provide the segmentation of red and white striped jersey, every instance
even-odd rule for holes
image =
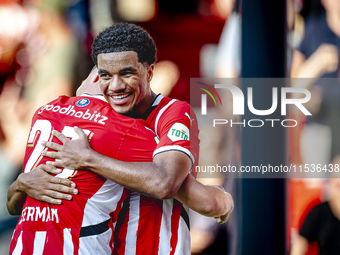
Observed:
[[[20,218],[13,235],[9,254],[25,254],[30,255],[47,254],[113,254],[113,232],[115,228],[118,213],[121,209],[124,200],[129,194],[127,189],[109,180],[103,178],[89,171],[65,169],[58,176],[71,179],[77,184],[78,194],[70,201],[63,201],[63,205],[52,205],[27,197]],[[77,126],[83,129],[89,137],[92,148],[101,154],[121,160],[139,162],[152,161],[152,154],[156,145],[154,132],[149,129],[145,121],[132,119],[118,114],[100,97],[83,96],[70,98],[63,95],[56,100],[42,107],[35,113],[27,145],[24,163],[24,172],[30,171],[38,165],[42,164],[51,159],[40,156],[40,152],[45,148],[41,144],[41,140],[59,142],[52,134],[52,130],[57,130],[72,139],[77,139],[78,135],[74,131],[73,127]]]
[[[136,192],[131,192],[130,199],[124,202],[123,208],[118,217],[114,254],[125,255],[143,254],[154,255],[185,255],[190,254],[190,228],[188,213],[188,209],[175,199],[159,200],[146,197]],[[148,124],[155,132],[159,140],[153,156],[166,151],[175,150],[183,152],[192,160],[193,166],[197,164],[199,149],[198,128],[196,116],[190,106],[185,102],[165,97],[158,95],[151,107],[145,114],[145,119]]]

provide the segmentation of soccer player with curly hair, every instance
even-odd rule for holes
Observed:
[[[52,142],[43,142],[46,147],[55,151],[44,150],[41,155],[59,160],[47,162],[50,167],[64,167],[76,169],[87,169],[107,179],[115,182],[127,188],[131,191],[119,214],[115,228],[114,249],[114,254],[190,254],[190,238],[188,210],[187,206],[207,216],[221,216],[221,222],[226,220],[233,206],[231,196],[218,188],[201,185],[191,175],[191,169],[197,164],[199,145],[197,120],[190,106],[185,102],[157,95],[150,88],[156,57],[156,47],[150,35],[142,28],[129,24],[119,24],[110,27],[101,32],[94,41],[92,56],[98,70],[99,84],[102,94],[110,106],[118,113],[125,116],[144,120],[147,124],[149,129],[154,132],[157,145],[154,148],[151,162],[127,162],[100,154],[91,148],[87,135],[80,129],[74,129],[80,139],[70,141],[66,136],[59,132],[53,132],[63,145]],[[56,186],[54,193],[47,195],[46,202],[55,202],[54,198],[66,198],[59,191],[70,193],[70,189],[65,187],[71,184],[64,180]],[[37,196],[29,193],[36,188],[33,178],[25,177],[17,180],[28,195]],[[38,192],[40,195],[48,192],[46,187],[41,187]],[[57,177],[53,177],[53,182],[58,182]],[[127,146],[134,147],[133,142]],[[109,143],[116,144],[111,139]]]

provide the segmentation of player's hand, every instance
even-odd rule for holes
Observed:
[[[63,167],[77,169],[84,168],[84,163],[82,163],[86,161],[86,155],[90,155],[88,152],[92,150],[89,142],[88,137],[83,131],[82,129],[75,127],[74,129],[80,138],[72,140],[69,139],[64,135],[57,131],[53,131],[53,135],[59,139],[62,143],[62,145],[53,142],[49,142],[43,141],[42,145],[55,151],[48,151],[42,150],[41,155],[59,160],[54,161],[50,161],[45,164],[52,165],[56,167]]]
[[[231,212],[233,211],[234,207],[234,202],[232,197],[229,193],[224,191],[225,195],[226,209],[225,213],[222,215],[218,217],[215,217],[215,218],[219,224],[222,224],[226,222],[229,218]],[[219,187],[222,188],[224,190],[223,187]]]
[[[75,187],[75,183],[67,179],[60,178],[51,176],[49,173],[55,174],[59,174],[62,170],[56,168],[50,165],[39,165],[38,167],[27,173],[20,174],[18,178],[18,189],[34,199],[52,204],[61,204],[63,200],[71,200],[73,196],[69,194],[77,194],[78,192]]]

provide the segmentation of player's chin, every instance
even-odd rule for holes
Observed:
[[[111,104],[112,108],[118,113],[122,115],[124,115],[128,116],[133,115],[133,113],[135,102],[135,97],[136,96],[132,95],[129,101],[122,105],[115,104]]]
[[[130,105],[119,106],[116,105],[112,107],[116,112],[122,115],[129,115],[131,112],[133,108],[133,107],[134,106]]]

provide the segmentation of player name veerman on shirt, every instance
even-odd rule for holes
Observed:
[[[28,206],[23,209],[21,217],[19,224],[20,224],[24,221],[40,221],[45,222],[54,221],[57,223],[59,223],[58,209],[51,208],[47,207],[39,208],[41,207],[32,207]]]
[[[79,110],[75,110],[73,105],[69,105],[65,107],[62,107],[58,105],[46,105],[42,107],[41,107],[40,111],[37,113],[40,114],[45,111],[50,111],[58,113],[67,115],[68,116],[72,116],[78,118],[80,118],[96,122],[100,124],[105,125],[105,121],[109,118],[105,116],[96,111],[91,112],[89,108],[85,111]]]

